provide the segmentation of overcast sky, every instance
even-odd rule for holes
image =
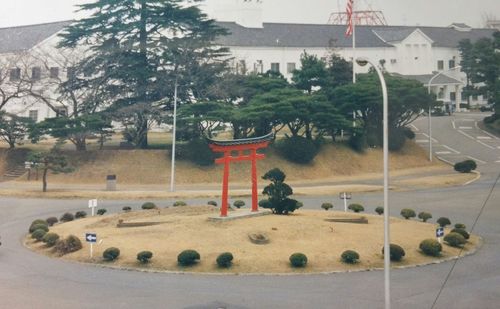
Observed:
[[[482,27],[487,16],[500,19],[500,0],[357,0],[357,9],[366,9],[370,7],[374,10],[379,10],[383,12],[389,25],[414,25],[447,26],[454,22],[463,22],[475,27]],[[72,19],[80,16],[72,11],[76,10],[74,5],[93,1],[85,0],[0,0],[0,27],[4,27],[39,23]],[[346,0],[262,0],[264,9],[263,17],[266,22],[321,23],[327,23],[331,12],[345,9]],[[213,15],[221,7],[238,0],[206,0],[206,10]],[[230,16],[216,16],[223,20],[231,20]]]

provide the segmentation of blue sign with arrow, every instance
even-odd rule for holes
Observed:
[[[86,233],[85,236],[86,241],[92,243],[96,243],[97,239],[97,235],[94,233]]]
[[[437,228],[436,231],[436,237],[443,237],[444,233],[444,228],[440,227],[441,228]]]

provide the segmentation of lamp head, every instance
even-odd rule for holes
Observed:
[[[369,59],[362,57],[360,57],[356,59],[356,63],[360,66],[362,66],[362,67],[367,65],[369,61],[367,60]]]

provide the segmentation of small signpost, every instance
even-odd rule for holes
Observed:
[[[97,237],[96,233],[86,233],[85,236],[86,241],[90,243],[90,258],[94,257],[93,256],[93,244],[97,242]]]
[[[343,192],[339,194],[339,198],[344,200],[344,211],[347,212],[347,200],[352,198],[352,194],[349,192]]]
[[[32,179],[31,178],[31,169],[34,163],[29,161],[25,161],[24,164],[25,164],[25,168],[28,172],[28,180]]]
[[[88,201],[88,207],[91,208],[91,215],[94,216],[95,210],[95,209],[97,206],[97,199],[92,199]]]
[[[439,243],[442,243],[442,238],[444,235],[444,228],[442,227],[440,227],[436,229],[436,236],[438,240]]]

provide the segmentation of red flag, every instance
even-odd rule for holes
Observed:
[[[346,9],[347,17],[347,28],[345,34],[346,37],[348,37],[352,35],[353,31],[353,4],[354,0],[347,0],[347,5]]]

